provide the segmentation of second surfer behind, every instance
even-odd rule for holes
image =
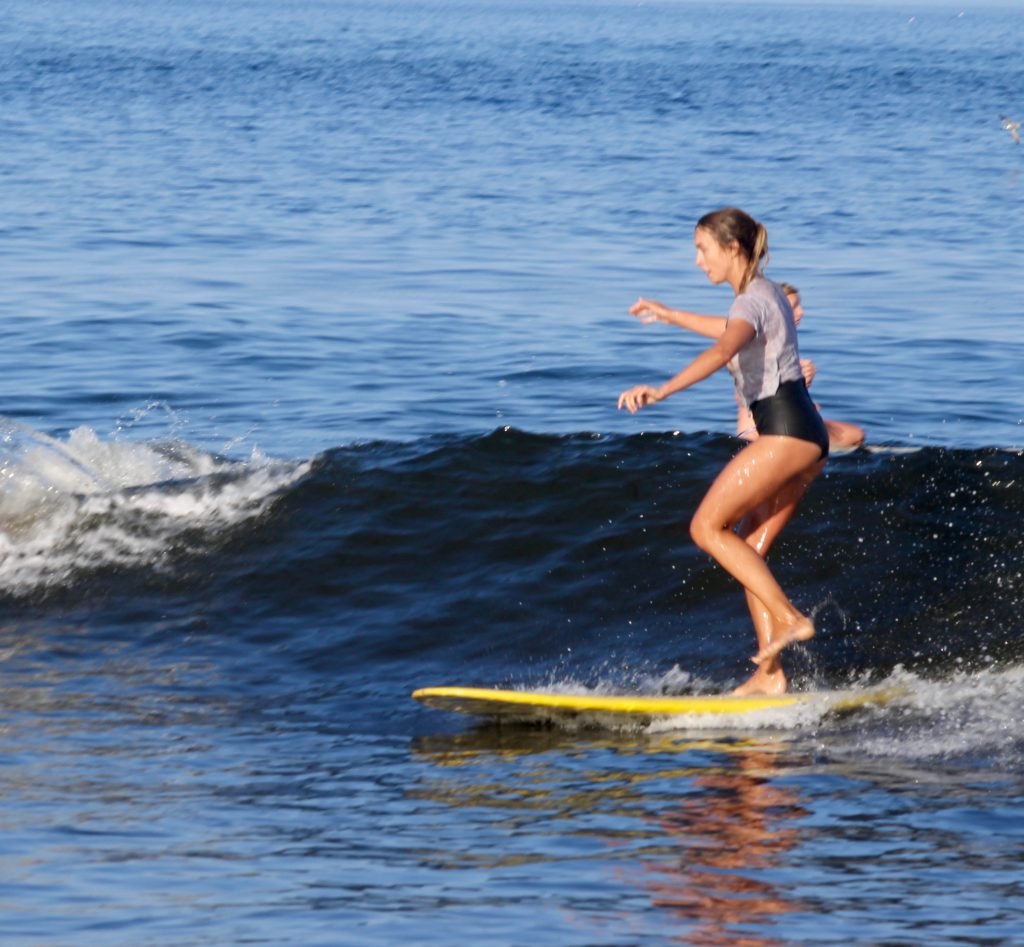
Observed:
[[[736,690],[737,694],[777,694],[788,689],[779,654],[790,643],[808,640],[816,633],[811,619],[795,608],[764,562],[770,548],[792,516],[810,484],[824,468],[829,446],[828,431],[808,394],[801,370],[793,314],[782,289],[762,275],[768,252],[766,228],[743,211],[729,207],[702,216],[695,229],[696,264],[713,284],[728,283],[736,294],[727,318],[672,311],[676,323],[715,340],[713,344],[662,386],[638,385],[621,393],[617,404],[633,413],[685,389],[728,365],[741,400],[751,409],[759,436],[728,463],[712,484],[693,517],[689,530],[695,542],[743,585],[757,636],[756,673]],[[653,315],[662,304],[640,300],[633,308],[634,315],[648,307]]]

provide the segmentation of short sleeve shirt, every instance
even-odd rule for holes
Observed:
[[[739,319],[750,324],[755,329],[755,337],[730,360],[728,367],[741,397],[748,407],[756,401],[774,395],[782,383],[802,378],[795,324],[791,308],[781,287],[761,276],[754,278],[744,292],[735,298],[728,313],[728,319]]]

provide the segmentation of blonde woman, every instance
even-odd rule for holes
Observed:
[[[714,285],[728,283],[735,295],[727,317],[705,316],[670,308],[651,300],[639,299],[630,310],[633,315],[670,322],[713,339],[714,343],[671,379],[659,386],[641,384],[622,392],[617,403],[632,414],[696,384],[727,365],[744,405],[750,408],[759,436],[731,460],[716,478],[691,520],[691,538],[744,586],[758,641],[755,674],[735,691],[739,694],[784,693],[788,685],[778,654],[789,644],[813,638],[815,630],[811,619],[794,607],[764,561],[769,549],[792,516],[810,484],[824,467],[829,448],[828,432],[808,394],[800,363],[794,318],[782,288],[762,275],[769,254],[765,227],[738,208],[724,208],[701,217],[695,229],[696,264]]]

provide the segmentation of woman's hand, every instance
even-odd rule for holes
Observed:
[[[669,317],[670,309],[659,302],[641,297],[628,309],[630,314],[640,319],[643,324],[650,324],[657,321],[661,321],[671,324],[673,320]]]
[[[658,389],[649,385],[638,385],[620,394],[618,401],[618,409],[626,408],[633,415],[643,407],[661,401],[662,397]]]
[[[800,366],[805,382],[806,387],[810,387],[816,375],[816,367],[812,361],[808,359],[800,359]]]

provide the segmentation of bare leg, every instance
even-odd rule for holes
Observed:
[[[736,696],[768,694],[772,695],[785,693],[788,688],[788,682],[783,669],[780,657],[777,653],[774,657],[759,664],[751,677],[732,692]],[[759,651],[769,647],[773,641],[773,628],[770,616],[761,603],[748,591],[746,597],[756,633]]]
[[[830,445],[833,449],[850,449],[858,447],[864,443],[865,437],[864,429],[852,423],[825,419],[825,423],[829,435]]]
[[[820,462],[788,483],[771,499],[746,516],[738,526],[737,532],[762,558],[766,557],[775,540],[792,517],[811,483],[824,467],[824,462]],[[779,694],[787,692],[788,684],[781,662],[780,655],[776,655],[762,662],[751,678],[733,692],[738,695],[753,694]],[[771,617],[764,605],[749,592],[745,594],[757,638],[759,653],[772,645],[776,637]]]
[[[820,468],[820,452],[816,444],[788,437],[764,436],[748,445],[726,466],[713,483],[691,522],[691,534],[698,546],[710,554],[762,604],[771,622],[771,640],[753,659],[758,665],[770,661],[789,643],[808,639],[814,635],[813,623],[793,606],[775,579],[757,549],[733,531],[742,518],[764,504],[774,500],[790,483]],[[796,503],[785,505],[790,507],[775,535],[792,515]]]
[[[736,697],[756,694],[784,694],[788,688],[788,682],[784,674],[780,658],[777,656],[760,664],[752,676],[732,692]],[[737,528],[737,534],[756,550],[765,559],[773,537],[764,527],[772,515],[773,501],[769,500],[745,516]],[[759,652],[770,646],[773,640],[773,627],[770,615],[762,603],[749,591],[744,591],[755,632]]]

